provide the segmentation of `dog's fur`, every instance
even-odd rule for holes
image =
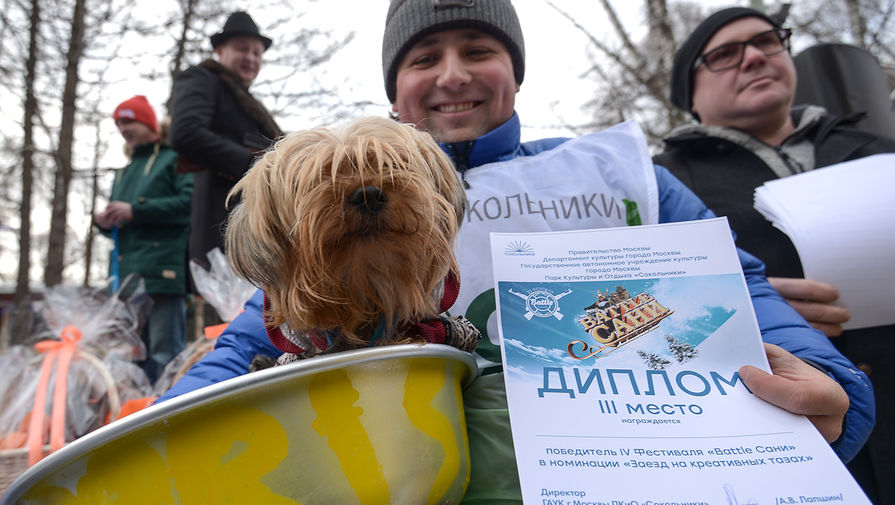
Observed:
[[[235,270],[264,290],[270,304],[265,314],[267,325],[286,325],[293,330],[317,332],[338,331],[342,349],[366,347],[377,329],[384,326],[386,338],[380,344],[419,341],[418,337],[395,334],[402,326],[437,317],[444,280],[449,273],[460,278],[452,247],[465,210],[465,195],[458,176],[448,157],[428,134],[385,118],[364,118],[338,130],[318,128],[288,135],[267,152],[232,190],[230,198],[241,192],[241,199],[231,214],[226,232],[226,249]]]

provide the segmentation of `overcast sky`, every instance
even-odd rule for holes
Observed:
[[[589,120],[580,108],[593,90],[592,84],[581,77],[588,64],[588,44],[585,36],[542,0],[515,0],[515,5],[523,28],[526,50],[526,73],[517,101],[517,109],[523,124],[523,139],[528,140],[545,136],[570,136],[571,132],[561,126],[563,122],[574,124]],[[319,0],[308,3],[301,20],[310,26],[333,30],[336,38],[353,30],[355,34],[354,40],[334,58],[323,66],[315,68],[314,78],[336,89],[345,102],[368,101],[378,104],[363,110],[365,114],[386,115],[389,108],[382,83],[381,52],[382,33],[388,0]],[[110,109],[139,89],[148,96],[152,104],[161,110],[168,93],[167,82],[150,83],[127,75],[128,69],[122,67],[111,74],[123,82],[110,93]],[[615,41],[609,31],[604,12],[597,2],[574,0],[554,0],[558,5],[574,14],[581,23],[599,33],[606,33],[605,40]],[[256,20],[262,32],[278,17],[276,9],[261,8],[259,3],[252,2],[243,6]],[[622,18],[629,27],[636,30],[641,18],[641,2],[616,2]],[[281,125],[288,131],[311,127],[327,122],[328,118],[309,114]],[[115,133],[110,119],[108,126],[110,133]],[[263,67],[258,81],[264,79]],[[351,6],[350,13],[346,13],[346,4]]]
[[[561,125],[586,123],[590,118],[580,109],[594,91],[594,85],[582,76],[589,63],[588,55],[594,52],[584,35],[543,0],[514,0],[525,38],[526,68],[524,81],[517,97],[516,108],[523,124],[523,141],[549,136],[572,136],[572,132]],[[329,62],[314,69],[313,78],[338,91],[344,102],[368,101],[375,103],[358,114],[386,115],[389,109],[382,82],[381,55],[382,32],[389,0],[317,0],[296,3],[305,9],[301,21],[312,27],[332,30],[337,39],[352,31],[356,32],[353,41]],[[150,83],[135,76],[128,77],[129,68],[120,68],[112,73],[121,83],[109,93],[109,110],[136,92],[145,93],[161,115],[169,90],[167,82]],[[578,0],[553,0],[557,5],[574,15],[579,22],[613,46],[618,45],[599,2]],[[623,22],[638,38],[645,30],[642,25],[642,1],[613,1]],[[239,6],[252,14],[263,33],[281,14],[274,3],[248,2]],[[307,115],[282,121],[281,125],[287,132],[328,123],[330,118],[309,111]],[[118,166],[126,161],[114,148],[108,166]],[[707,5],[745,4],[745,1],[702,0]],[[111,134],[116,134],[111,118],[104,127]],[[140,2],[138,9],[152,9],[151,4]],[[263,80],[266,69],[262,68],[259,81]]]

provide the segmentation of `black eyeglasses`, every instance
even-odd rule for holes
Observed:
[[[778,28],[759,33],[745,41],[728,43],[713,49],[697,58],[693,66],[694,70],[704,63],[711,72],[718,72],[738,66],[743,60],[746,46],[751,44],[767,56],[775,55],[789,49],[790,45],[791,30],[786,28]]]

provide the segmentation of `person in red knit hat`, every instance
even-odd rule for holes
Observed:
[[[117,106],[113,114],[117,126],[135,121],[149,128],[153,133],[158,134],[158,129],[157,120],[154,111],[145,96],[141,95],[135,95],[135,96],[123,102]]]
[[[105,209],[94,216],[94,222],[103,234],[112,237],[117,233],[117,253],[113,250],[110,260],[110,273],[115,274],[113,266],[117,263],[120,279],[135,273],[143,278],[146,290],[153,300],[153,307],[142,336],[148,355],[142,366],[153,383],[168,362],[185,347],[186,315],[185,301],[186,287],[185,275],[189,217],[194,175],[177,173],[177,154],[161,140],[155,113],[145,96],[137,95],[119,104],[112,113],[116,126],[124,139],[131,162],[116,173],[109,203]]]

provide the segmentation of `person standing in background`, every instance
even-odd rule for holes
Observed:
[[[835,117],[817,105],[793,106],[797,77],[789,46],[790,31],[780,25],[779,21],[753,9],[737,7],[720,10],[704,20],[680,46],[672,67],[671,101],[692,115],[697,122],[679,126],[665,139],[666,151],[654,158],[697,194],[717,215],[727,216],[737,236],[737,245],[765,262],[769,281],[809,323],[826,333],[839,350],[869,376],[876,393],[877,422],[867,444],[847,466],[874,504],[895,504],[895,470],[892,396],[895,392],[895,373],[887,359],[895,350],[895,325],[844,331],[841,325],[851,317],[847,310],[834,304],[839,294],[834,286],[805,278],[800,259],[790,239],[753,208],[753,191],[767,181],[878,153],[895,152],[895,141],[856,129],[856,117]]]
[[[117,235],[117,256],[110,257],[110,271],[116,263],[120,279],[134,273],[142,277],[154,304],[141,337],[148,351],[143,367],[151,382],[155,382],[168,362],[184,349],[186,328],[185,279],[187,242],[189,231],[189,211],[193,188],[193,175],[177,173],[177,153],[166,145],[160,135],[154,111],[144,96],[137,95],[117,105],[113,115],[117,127],[125,141],[132,161],[116,173],[109,203],[105,209],[94,216],[95,225],[107,236]]]
[[[180,155],[179,171],[195,173],[195,187],[190,221],[189,258],[207,267],[206,254],[217,246],[224,250],[222,228],[227,218],[226,197],[231,188],[251,166],[257,153],[267,148],[282,132],[265,107],[250,93],[249,88],[261,70],[263,53],[271,46],[271,39],[261,35],[253,19],[246,12],[234,12],[228,18],[221,32],[209,37],[217,59],[208,59],[180,73],[174,83],[172,112],[171,145]]]

